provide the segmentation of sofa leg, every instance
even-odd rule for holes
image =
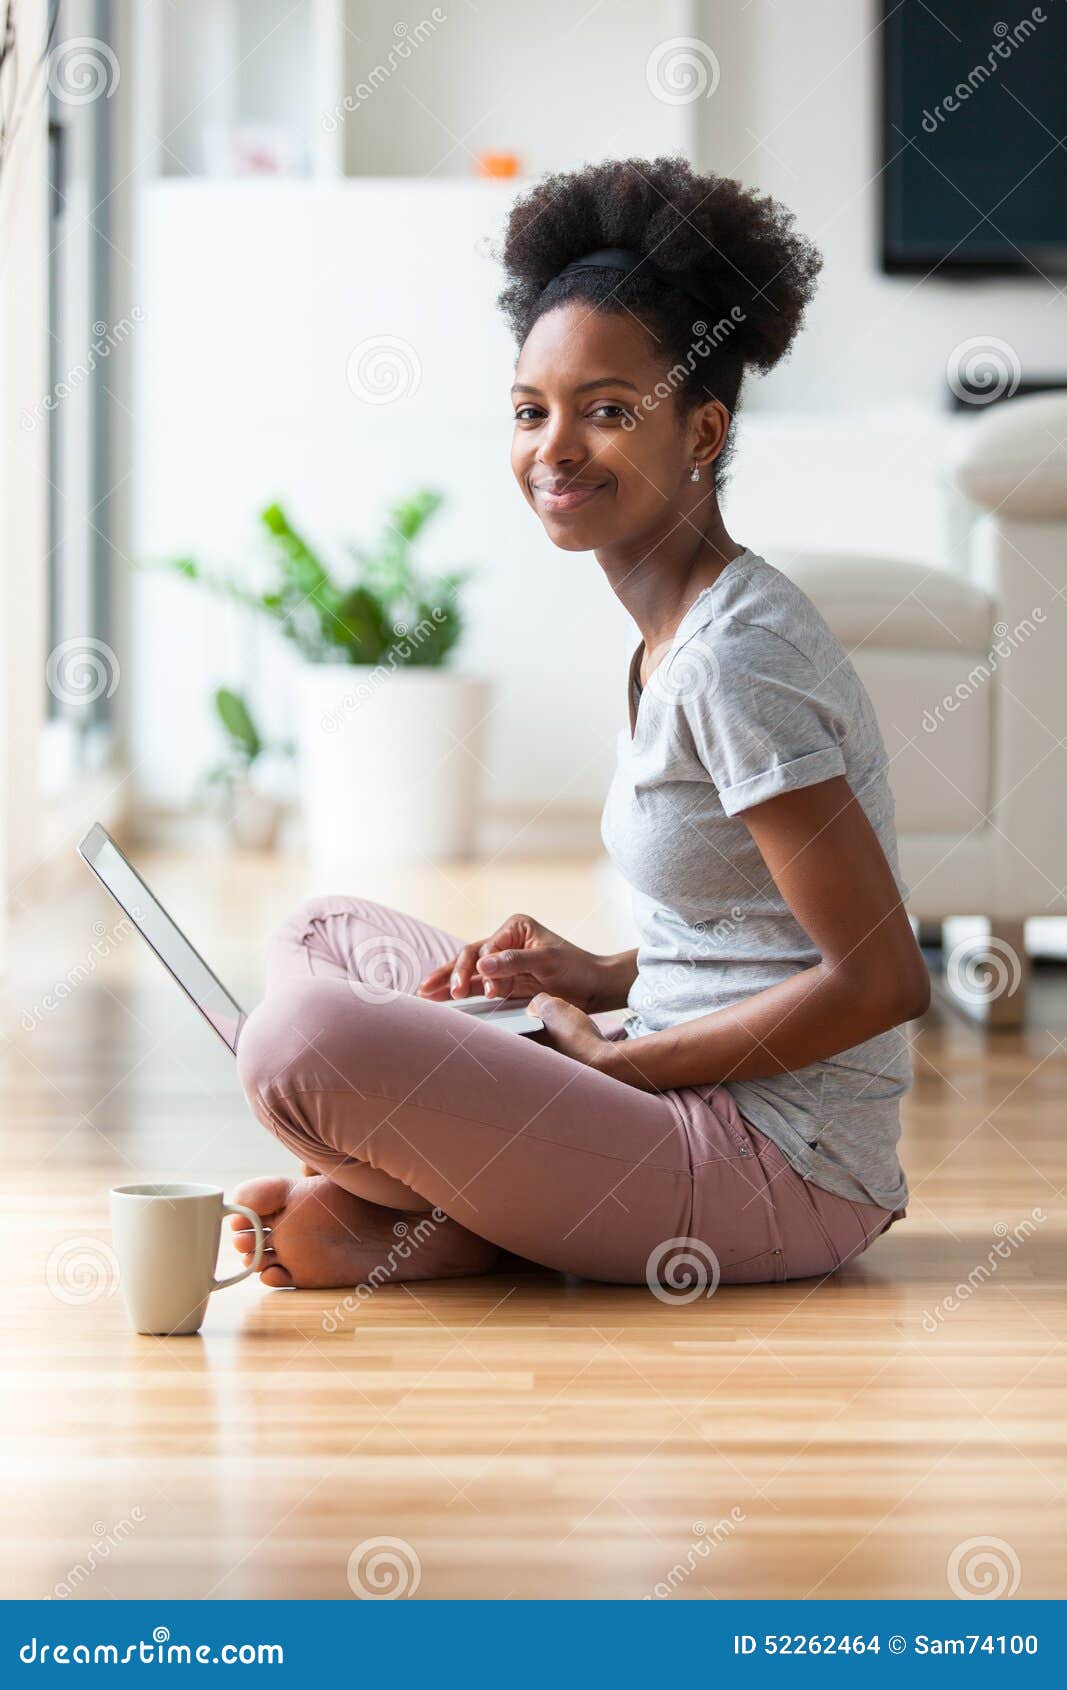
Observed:
[[[945,947],[944,986],[949,1001],[965,1015],[991,1029],[1006,1030],[1022,1028],[1026,1023],[1029,964],[1024,941],[1024,920],[990,919],[988,934],[966,940],[949,950]]]

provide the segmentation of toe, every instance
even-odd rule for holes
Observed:
[[[263,1176],[243,1183],[234,1191],[232,1201],[253,1210],[263,1218],[278,1212],[286,1205],[294,1182],[282,1176]],[[231,1225],[235,1231],[248,1228],[247,1218],[237,1215],[231,1218]]]
[[[260,1275],[261,1282],[269,1287],[275,1288],[292,1287],[293,1281],[287,1269],[276,1262],[264,1268]]]
[[[251,1267],[255,1254],[254,1242],[240,1248],[241,1263],[244,1268]],[[269,1241],[263,1253],[259,1266],[264,1266],[277,1261],[277,1254],[270,1246]]]
[[[256,1234],[252,1229],[235,1227],[232,1240],[234,1247],[240,1252],[246,1254],[253,1254],[256,1243]],[[272,1228],[268,1225],[264,1230],[266,1244],[269,1248],[272,1238]]]

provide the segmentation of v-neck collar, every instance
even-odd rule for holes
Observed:
[[[651,682],[651,675],[645,687],[641,687],[639,678],[640,666],[645,648],[643,639],[638,645],[631,658],[628,675],[627,698],[631,742],[635,736],[640,704]],[[753,556],[751,548],[747,547],[725,565],[716,580],[699,593],[681,620],[672,638],[670,649],[661,662],[669,661],[680,636],[688,633],[690,620],[707,595],[713,591],[725,574]]]
[[[644,643],[642,639],[631,658],[628,677],[627,696],[631,741],[635,735],[638,711],[643,693],[639,680],[640,663],[644,650]]]

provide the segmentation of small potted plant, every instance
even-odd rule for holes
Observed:
[[[439,493],[422,490],[392,507],[376,547],[349,546],[349,579],[342,581],[291,523],[281,504],[272,503],[260,513],[270,576],[258,592],[229,576],[207,571],[191,556],[170,561],[170,569],[272,619],[302,657],[297,714],[303,807],[309,851],[318,863],[342,866],[363,861],[425,860],[469,855],[476,818],[482,727],[489,707],[486,682],[446,667],[463,630],[458,594],[467,572],[425,576],[414,564],[414,544],[443,501]]]
[[[239,693],[220,687],[214,694],[215,711],[227,740],[226,756],[205,777],[207,785],[221,792],[223,814],[231,841],[241,849],[270,850],[276,843],[284,806],[277,795],[267,790],[262,777],[265,765],[272,759],[291,757],[293,748],[289,744],[265,742],[259,733],[246,700]]]

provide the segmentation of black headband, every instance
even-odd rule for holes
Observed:
[[[699,289],[699,284],[694,282],[685,274],[668,272],[635,250],[615,247],[598,250],[571,262],[546,284],[546,288],[567,275],[586,269],[614,269],[629,275],[638,272],[662,284],[685,294],[707,314],[711,307]]]

